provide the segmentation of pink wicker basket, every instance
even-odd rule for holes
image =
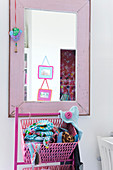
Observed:
[[[49,144],[49,148],[48,149],[42,144],[41,143],[39,154],[40,154],[41,162],[42,163],[58,162],[62,162],[68,160],[75,148],[77,144],[77,142],[72,142],[74,143],[53,143]],[[27,143],[26,145],[24,141],[23,130],[25,129],[29,126],[38,121],[44,119],[42,120],[47,120],[51,122],[57,127],[59,127],[62,121],[62,119],[54,118],[39,118],[41,119],[37,118],[39,119],[22,119],[20,120],[21,136],[21,142],[23,157],[24,162],[27,163],[31,163],[31,159],[29,149],[27,145]],[[73,128],[72,131],[73,133]]]
[[[47,166],[35,167],[34,170],[74,170],[74,166],[72,165],[56,165],[54,166]],[[24,168],[21,170],[32,170],[32,168]]]

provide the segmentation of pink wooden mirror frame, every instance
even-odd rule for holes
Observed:
[[[63,111],[69,110],[74,104],[78,107],[80,115],[90,115],[90,18],[91,4],[89,0],[45,0],[47,1],[41,0],[17,0],[17,27],[22,30],[23,30],[20,40],[18,42],[18,53],[14,53],[15,43],[9,37],[9,113],[9,117],[13,117],[15,113],[15,107],[18,106],[20,107],[20,112],[31,112],[46,113],[57,112],[60,110],[65,110]],[[77,15],[77,99],[74,103],[74,101],[64,102],[66,101],[58,102],[24,102],[24,86],[23,82],[24,66],[24,9],[26,8],[37,9],[41,10],[69,12],[76,13]],[[14,0],[10,0],[9,3],[9,32],[14,26],[15,28],[15,2]]]

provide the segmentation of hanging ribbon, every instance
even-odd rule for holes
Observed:
[[[43,64],[46,59],[49,66],[50,66],[47,56],[45,56],[41,65],[43,65]]]
[[[47,80],[48,79],[44,79],[40,89],[43,89],[41,88],[43,87],[45,80],[48,88],[49,90],[49,86]]]
[[[12,31],[9,32],[9,34],[15,43],[15,53],[17,53],[17,42],[20,38],[20,36],[22,32],[22,30],[20,30],[20,29],[16,27],[16,0],[15,1],[15,26],[12,30]]]
[[[16,27],[16,0],[15,1],[15,29]]]

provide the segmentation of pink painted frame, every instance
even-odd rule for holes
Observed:
[[[40,65],[38,67],[38,79],[53,79],[53,74],[54,67],[52,66]],[[42,67],[47,67],[48,68],[49,67],[50,68],[51,66],[52,70],[52,77],[50,78],[48,78],[44,77],[46,78],[40,77],[39,76],[39,68]]]
[[[37,101],[51,101],[52,91],[51,89],[39,89],[38,92]],[[49,97],[48,98],[44,98],[40,97],[40,93],[42,92],[49,93]]]
[[[72,101],[66,102],[68,101],[56,102],[25,102],[24,99],[24,86],[23,82],[24,70],[24,34],[23,32],[20,39],[18,42],[18,53],[14,53],[15,44],[9,37],[9,117],[13,117],[15,114],[15,107],[19,105],[21,112],[36,112],[47,113],[58,112],[59,110],[63,110],[68,111],[74,104],[78,107],[80,115],[90,115],[90,22],[91,4],[90,0],[46,0],[46,4],[44,0],[17,0],[17,27],[19,27],[19,29],[24,30],[24,9],[27,8],[37,9],[41,10],[70,12],[78,14],[77,15],[77,93],[76,102]],[[15,8],[14,0],[9,0],[9,30],[13,30],[12,29],[15,25],[14,21],[15,21]]]

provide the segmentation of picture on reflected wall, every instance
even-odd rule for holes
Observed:
[[[51,66],[39,65],[38,68],[38,78],[41,79],[53,79],[53,66]]]
[[[51,101],[52,91],[51,89],[39,89],[38,92],[37,101]]]
[[[76,67],[76,52],[75,50],[71,50],[61,49],[60,52],[60,61],[61,59],[60,64],[60,100],[63,101],[75,101],[76,99],[76,83],[75,85],[76,77],[76,71],[75,73]]]

